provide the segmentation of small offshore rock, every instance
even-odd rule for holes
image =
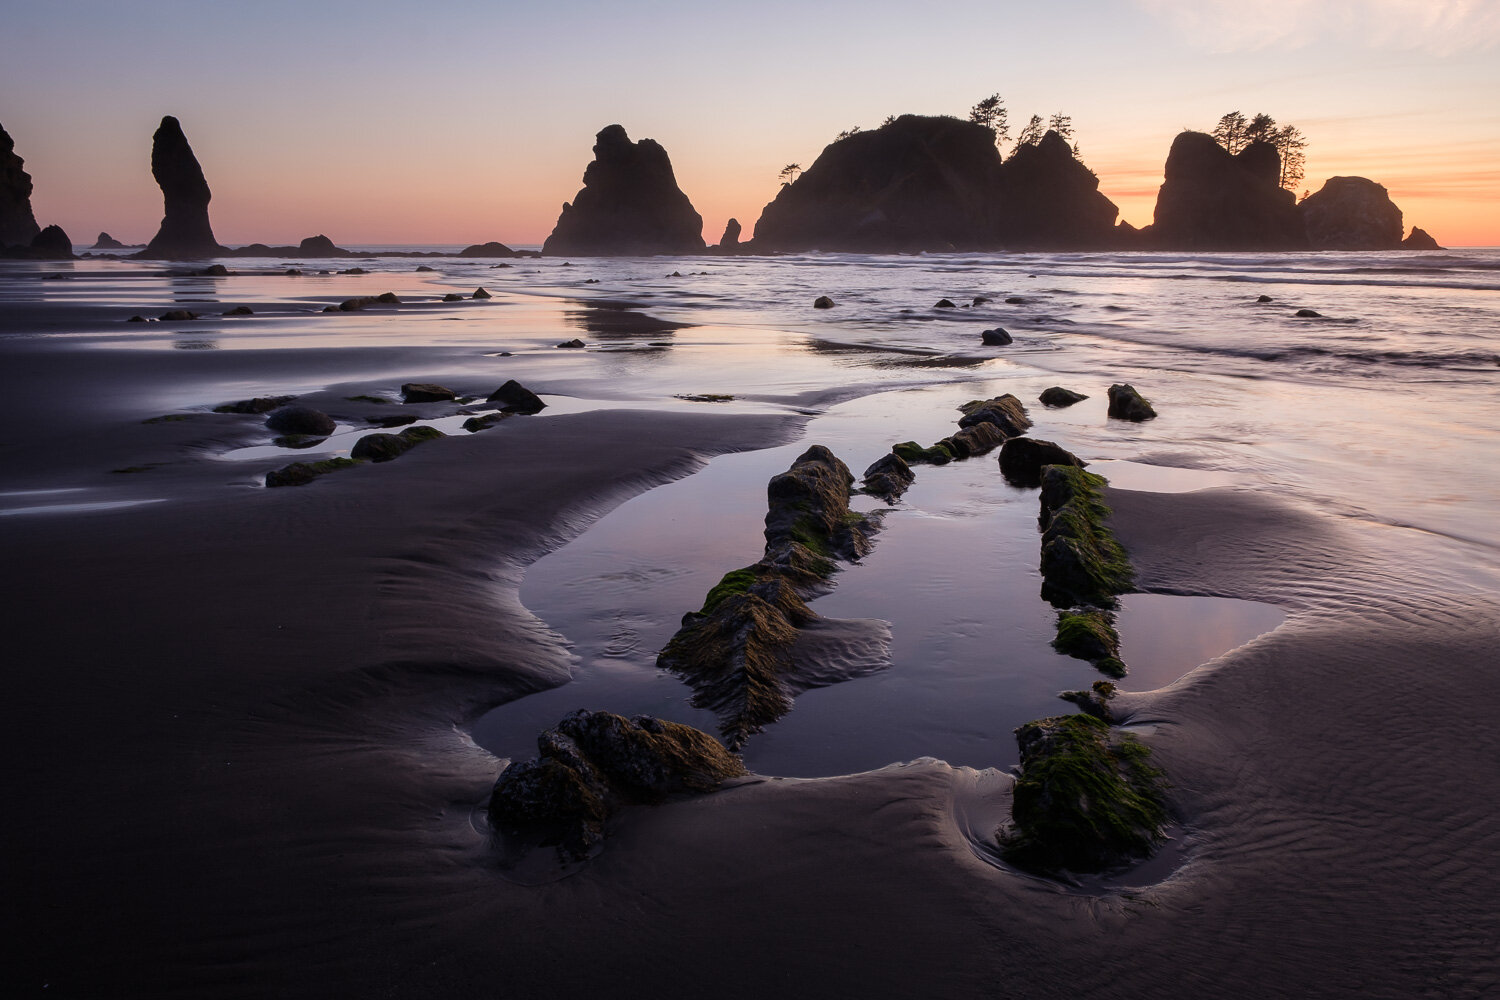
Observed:
[[[419,273],[435,273],[435,269],[426,265],[418,265],[415,270]]]
[[[960,408],[964,415],[959,421],[960,427],[965,428],[984,422],[992,423],[1007,437],[1021,436],[1033,425],[1020,400],[1012,394],[1007,394],[987,400],[974,400]]]
[[[1109,403],[1108,408],[1108,417],[1139,422],[1153,419],[1158,415],[1149,402],[1130,384],[1112,384],[1108,390]]]
[[[335,431],[336,424],[332,417],[321,411],[305,406],[286,406],[271,412],[266,421],[266,426],[279,434],[287,435],[296,434],[321,436],[325,437]]]
[[[231,273],[224,264],[215,264],[196,272],[197,276],[223,277],[230,276]]]
[[[951,309],[952,308],[956,308],[956,304],[947,298],[942,298],[935,304],[933,308]]]
[[[477,287],[470,298],[475,299],[489,299],[493,297],[484,287]]]
[[[1025,304],[1028,300],[1019,296],[1012,296],[1005,298],[1004,303],[1014,305]]]
[[[534,414],[545,408],[546,404],[534,393],[514,380],[508,380],[487,397],[487,402],[497,402],[502,404],[501,411],[525,414]]]
[[[575,349],[581,349],[587,346],[581,339],[574,338],[574,339],[557,344],[556,348]]]
[[[972,306],[981,306],[990,303],[993,299],[983,296],[975,296],[972,300]]]
[[[813,306],[816,309],[824,309],[833,308],[836,304],[831,297],[824,295],[815,299]]]
[[[1256,302],[1259,303],[1269,303],[1275,300],[1269,295],[1262,294],[1257,297]]]
[[[403,402],[408,403],[442,402],[455,400],[457,395],[455,391],[441,385],[433,383],[404,383],[401,388]]]
[[[457,293],[448,293],[443,296],[442,301],[449,302],[458,301],[462,301],[466,298],[462,295]]]
[[[146,318],[140,315],[134,315],[126,321],[132,323],[143,323],[147,322]]]
[[[956,448],[962,457],[972,457],[984,455],[1006,442],[1006,435],[993,423],[981,422],[962,429],[944,441]]]
[[[198,314],[187,310],[171,310],[161,315],[160,320],[166,322],[178,322],[195,320],[199,318]]]
[[[1006,439],[1001,449],[998,461],[1003,476],[1011,485],[1024,488],[1035,488],[1041,485],[1043,467],[1050,465],[1064,465],[1083,468],[1088,464],[1053,442],[1025,437]]]
[[[241,305],[233,308],[222,313],[223,316],[244,316],[253,315],[253,311],[249,307]]]
[[[1003,328],[998,327],[988,330],[984,330],[981,335],[983,344],[989,346],[1004,346],[1013,343],[1013,337]]]
[[[1314,310],[1307,308],[1298,309],[1295,315],[1298,318],[1321,318],[1322,314]]]
[[[1042,391],[1038,400],[1046,406],[1054,408],[1061,408],[1069,406],[1088,398],[1088,396],[1059,386],[1054,386]]]
[[[465,431],[473,433],[487,429],[502,421],[512,414],[503,411],[494,413],[473,416],[466,420],[462,426]]]

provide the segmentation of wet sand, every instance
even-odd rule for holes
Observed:
[[[724,360],[742,348],[709,332],[673,335],[675,368],[663,369],[640,340],[619,351],[559,352],[550,345],[577,333],[555,307],[512,301],[454,312],[461,330],[434,348],[378,315],[330,318],[369,329],[363,346],[297,342],[307,316],[269,317],[252,328],[269,346],[239,349],[228,334],[217,350],[111,348],[101,342],[124,317],[100,316],[90,337],[4,339],[5,491],[79,490],[6,499],[7,506],[164,500],[127,508],[0,517],[7,580],[6,823],[8,974],[17,996],[703,996],[1483,996],[1497,988],[1500,749],[1489,691],[1500,617],[1494,590],[1434,537],[1429,560],[1413,564],[1387,528],[1341,521],[1297,502],[1242,488],[1175,494],[1111,491],[1116,525],[1147,591],[1266,601],[1288,611],[1287,623],[1161,690],[1122,695],[1122,708],[1169,773],[1185,862],[1154,885],[1083,892],[996,867],[970,842],[974,818],[1005,813],[1006,777],[926,759],[839,778],[754,780],[711,796],[624,813],[600,856],[571,878],[528,887],[506,879],[476,818],[501,763],[470,740],[466,729],[486,708],[567,679],[569,649],[517,600],[523,569],[636,494],[694,471],[716,454],[795,442],[812,407],[923,379],[922,370],[850,368],[835,380],[828,357],[766,332],[752,346],[783,363],[775,378],[731,410],[647,402],[748,381]],[[632,406],[507,420],[490,431],[428,443],[392,463],[346,470],[299,489],[260,489],[256,470],[215,457],[266,438],[256,420],[205,413],[210,404],[281,390],[356,413],[345,397],[426,380],[484,392],[510,376],[541,390]],[[161,329],[169,343],[206,337]]]

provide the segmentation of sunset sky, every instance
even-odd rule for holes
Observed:
[[[977,100],[998,91],[1010,110],[1013,133],[1032,113],[1072,115],[1084,158],[1128,222],[1149,224],[1167,148],[1181,128],[1209,129],[1225,111],[1266,112],[1308,135],[1306,188],[1339,174],[1365,175],[1387,186],[1406,218],[1448,245],[1500,245],[1500,0],[1053,0],[1037,3],[860,0],[802,3],[579,2],[268,0],[245,3],[52,0],[8,6],[0,49],[0,118],[33,178],[35,216],[87,244],[101,229],[131,243],[154,234],[163,205],[149,171],[150,137],[163,114],[178,116],[215,192],[210,214],[221,243],[288,242],[323,232],[339,243],[541,243],[580,184],[595,132],[611,122],[663,144],[712,244],[733,215],[750,231],[786,163],[809,165],[837,132],[903,113],[964,115]]]

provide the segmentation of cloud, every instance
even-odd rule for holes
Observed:
[[[1164,22],[1193,43],[1215,52],[1304,47],[1329,42],[1390,51],[1418,51],[1439,55],[1500,47],[1500,0],[1261,0],[1251,9],[1241,0],[1135,0],[1138,7]]]

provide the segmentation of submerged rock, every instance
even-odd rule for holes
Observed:
[[[704,794],[720,788],[725,781],[748,774],[742,762],[709,735],[691,727],[642,715],[629,720],[610,712],[575,711],[538,737],[538,758],[511,764],[497,779],[487,811],[492,825],[503,833],[537,842],[539,846],[555,845],[564,860],[577,861],[588,857],[604,841],[607,819],[625,805],[656,804],[674,795]]]
[[[1020,868],[1043,874],[1105,871],[1147,856],[1163,841],[1167,814],[1161,771],[1149,763],[1149,749],[1133,735],[1115,732],[1103,720],[1087,714],[1048,718],[1028,723],[1015,730],[1021,758],[1020,773],[1012,795],[1012,827],[997,834],[1005,859]]]
[[[1088,396],[1059,386],[1053,386],[1043,391],[1039,397],[1039,401],[1048,407],[1059,408],[1067,407],[1088,398]]]
[[[266,427],[283,435],[296,434],[326,436],[333,433],[336,428],[336,422],[327,413],[305,406],[287,406],[271,412],[266,421]]]
[[[1109,403],[1108,408],[1108,417],[1139,422],[1153,419],[1158,415],[1149,402],[1130,384],[1112,384],[1108,390]]]
[[[349,458],[338,457],[312,463],[296,462],[267,474],[266,485],[269,488],[306,485],[320,476],[333,472],[353,467],[359,463]]]
[[[281,407],[297,398],[291,395],[259,397],[223,404],[214,408],[213,412],[222,413],[255,414],[266,413]]]
[[[1011,485],[1024,488],[1035,488],[1041,485],[1043,467],[1051,465],[1086,467],[1087,463],[1053,442],[1025,437],[1007,439],[1002,446],[998,461],[1003,476]]]
[[[497,241],[492,241],[482,244],[472,245],[467,247],[457,255],[463,258],[510,258],[524,255]]]
[[[401,394],[405,403],[418,403],[451,401],[456,399],[457,393],[453,390],[441,385],[433,383],[406,383],[401,386]]]
[[[899,456],[894,453],[890,453],[877,460],[865,470],[861,485],[863,492],[890,501],[898,499],[914,481],[915,475],[908,464]]]
[[[159,231],[138,256],[148,258],[168,258],[175,259],[219,256],[227,250],[218,244],[211,229],[208,212],[211,193],[201,168],[176,118],[166,115],[153,137],[152,174],[162,191],[164,199],[164,215]]]
[[[359,439],[350,452],[351,458],[366,460],[378,463],[394,460],[421,443],[446,436],[434,428],[425,426],[409,427],[398,434],[378,433],[367,435]]]
[[[526,414],[534,414],[545,408],[546,404],[534,393],[514,380],[508,380],[487,397],[487,402],[500,402],[502,411]]]
[[[565,203],[554,229],[543,246],[543,255],[601,256],[698,253],[704,250],[701,217],[677,185],[668,154],[651,138],[632,143],[623,127],[616,123],[597,133],[593,159],[584,172],[583,186],[570,205]]]
[[[981,338],[983,344],[989,346],[1005,346],[1013,343],[1013,338],[1006,329],[999,327],[982,331]]]

